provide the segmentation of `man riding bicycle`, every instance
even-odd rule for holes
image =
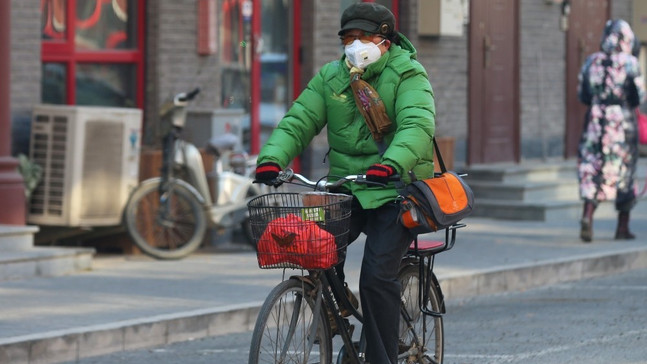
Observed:
[[[367,343],[367,361],[373,364],[397,362],[400,310],[400,285],[397,276],[401,260],[414,236],[397,221],[400,210],[397,200],[398,192],[389,178],[399,173],[405,184],[409,182],[408,172],[412,170],[419,179],[434,175],[432,139],[435,129],[435,115],[434,96],[426,71],[416,59],[416,50],[407,38],[395,30],[395,17],[387,8],[375,3],[355,3],[345,10],[341,18],[341,28],[338,33],[345,51],[341,59],[325,64],[308,84],[281,121],[259,153],[256,179],[271,185],[281,169],[285,167],[306,148],[314,137],[326,127],[330,149],[328,155],[330,177],[365,173],[368,181],[384,185],[345,184],[342,192],[354,195],[351,222],[351,242],[364,231],[366,238],[360,277],[360,293]],[[343,265],[336,268],[343,280]]]

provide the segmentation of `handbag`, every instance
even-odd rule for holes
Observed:
[[[412,176],[414,180],[401,190],[401,210],[399,218],[400,222],[414,234],[419,234],[432,232],[449,227],[471,214],[474,206],[474,195],[472,190],[459,175],[451,171],[447,171],[434,136],[433,142],[441,172],[432,178],[417,180]]]
[[[647,115],[641,113],[639,109],[637,107],[635,110],[636,115],[637,125],[639,137],[639,143],[643,145],[647,145]]]

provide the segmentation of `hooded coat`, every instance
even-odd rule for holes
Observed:
[[[632,53],[636,41],[629,24],[622,20],[609,20],[605,26],[599,51],[589,56],[582,67],[579,76],[578,99],[589,107],[579,145],[578,162],[579,189],[581,198],[596,204],[600,201],[615,200],[617,209],[621,211],[629,211],[635,202],[634,177],[638,157],[637,128],[634,108],[644,101],[645,91],[638,60]]]
[[[356,105],[350,83],[350,74],[345,55],[341,59],[324,65],[299,96],[278,125],[259,154],[258,163],[275,162],[284,168],[309,145],[312,139],[326,127],[329,147],[328,159],[330,164],[329,171],[330,180],[349,175],[363,174],[373,164],[378,163],[393,166],[402,177],[405,183],[409,181],[407,171],[413,171],[418,178],[432,177],[434,168],[432,138],[435,131],[435,113],[434,96],[426,71],[416,59],[416,49],[403,35],[399,34],[399,44],[392,43],[388,51],[374,63],[368,66],[362,76],[380,95],[392,124],[384,139],[386,150],[381,156],[363,117]],[[364,209],[376,208],[395,199],[398,195],[395,186],[379,187],[347,183],[344,187],[356,197]]]

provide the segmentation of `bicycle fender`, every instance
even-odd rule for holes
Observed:
[[[293,275],[295,276],[290,276],[290,279],[295,279],[300,281],[307,285],[311,288],[315,288],[315,286],[314,284],[308,276],[303,276]]]
[[[440,304],[440,313],[445,314],[446,312],[445,302],[444,299],[444,295],[442,291],[438,280],[435,274],[432,271],[431,275],[432,279],[432,283],[433,283],[439,296]]]
[[[440,314],[445,314],[446,310],[444,298],[444,294],[443,293],[438,279],[434,272],[431,272],[431,283],[435,289],[438,294],[438,296],[440,303]],[[417,267],[419,263],[417,258],[405,257],[401,264],[400,269],[407,266],[415,266]]]

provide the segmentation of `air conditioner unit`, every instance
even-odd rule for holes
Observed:
[[[105,226],[118,225],[121,221],[122,211],[130,192],[138,183],[142,112],[138,109],[84,106],[38,105],[34,108],[31,128],[30,149],[30,159],[43,167],[43,176],[37,188],[33,192],[26,220],[33,224],[64,226]]]

